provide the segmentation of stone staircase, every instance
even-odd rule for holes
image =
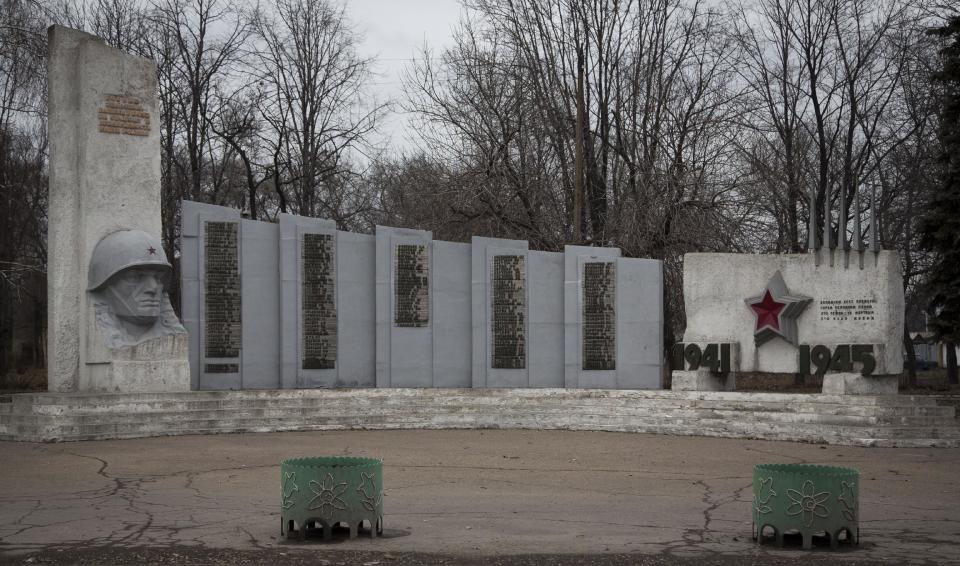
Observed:
[[[941,395],[933,395],[938,405],[948,407],[953,407],[955,410],[955,418],[960,419],[960,394],[943,394]]]
[[[281,431],[369,429],[545,429],[594,430],[781,440],[850,445],[898,447],[960,447],[960,430],[953,406],[941,405],[931,396],[841,396],[809,394],[551,389],[364,389],[314,390],[211,391],[143,394],[23,394],[0,396],[0,440],[35,441],[72,441],[193,434]]]

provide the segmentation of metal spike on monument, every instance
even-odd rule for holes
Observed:
[[[859,194],[859,190],[856,190],[854,197],[854,204],[855,212],[854,216],[852,249],[857,252],[859,268],[863,270],[863,243],[862,239],[860,215],[861,213],[861,203]]]
[[[816,191],[815,187],[811,187],[810,192],[809,226],[808,229],[808,252],[815,254],[815,264],[819,266],[819,256],[817,252],[816,223]]]
[[[870,248],[874,253],[876,258],[880,251],[880,246],[878,230],[878,223],[876,201],[876,190],[874,185],[871,185],[871,209],[870,242]]]
[[[833,254],[834,246],[831,237],[831,221],[830,206],[831,196],[829,186],[825,187],[824,210],[824,221],[822,247],[825,253],[829,253],[830,261],[830,265],[833,266]]]
[[[838,247],[843,251],[844,261],[844,268],[849,268],[849,245],[847,235],[847,214],[846,187],[841,187],[840,196],[840,204],[838,216],[838,234],[837,241]]]

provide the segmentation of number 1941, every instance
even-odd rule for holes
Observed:
[[[703,347],[695,343],[676,343],[673,350],[673,368],[693,371],[701,369],[705,369],[711,372],[724,374],[731,371],[731,352],[729,343],[717,343],[707,344]]]
[[[799,373],[804,375],[811,374],[822,375],[828,372],[853,372],[855,363],[861,364],[861,375],[866,376],[871,375],[876,367],[876,361],[874,357],[874,345],[836,345],[831,353],[830,347],[823,345],[805,345],[799,345]]]

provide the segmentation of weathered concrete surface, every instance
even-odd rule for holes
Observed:
[[[123,362],[116,367],[109,367],[109,360],[119,359],[99,341],[90,296],[86,290],[88,267],[95,247],[105,235],[123,229],[138,229],[158,237],[161,231],[160,180],[160,125],[156,86],[156,64],[148,59],[132,56],[109,46],[96,36],[56,25],[49,29],[50,58],[48,67],[50,155],[48,313],[49,391],[157,391],[156,382],[141,382],[160,371],[169,390],[188,390],[189,380],[186,371],[186,343],[170,355],[170,365],[146,359],[142,365]],[[181,344],[173,340],[167,346]]]
[[[731,373],[722,375],[714,374],[706,370],[698,370],[694,371],[682,370],[676,370],[672,372],[672,390],[677,391],[735,391],[736,385],[736,373]]]
[[[769,563],[777,559],[836,559],[836,563],[960,563],[960,484],[956,480],[960,449],[874,449],[741,440],[671,437],[616,433],[537,431],[360,431],[203,436],[59,444],[0,444],[0,563],[23,560],[40,549],[70,549],[160,547],[172,552],[184,545],[211,549],[295,551],[305,546],[279,539],[279,460],[296,455],[343,454],[383,457],[387,537],[371,541],[364,537],[331,545],[311,541],[304,545],[325,559],[325,553],[365,549],[385,553],[428,552],[467,557],[536,553],[638,553],[638,557],[700,558],[723,563]],[[803,462],[850,466],[861,471],[861,547],[840,554],[756,546],[750,539],[751,466],[764,462]]]
[[[858,373],[828,373],[823,376],[823,393],[831,395],[896,395],[898,391],[899,376],[863,376]]]
[[[554,389],[515,389],[369,388],[336,390],[322,389],[125,394],[121,395],[63,394],[24,394],[0,396],[0,440],[39,441],[77,441],[192,434],[325,430],[460,429],[562,429],[766,439],[881,447],[960,447],[960,432],[953,407],[941,406],[930,396],[872,396],[800,395],[776,393]]]
[[[826,260],[817,265],[815,254],[741,254],[693,253],[684,255],[684,302],[687,321],[683,342],[736,342],[740,344],[740,371],[749,372],[796,373],[798,369],[797,347],[778,337],[757,348],[754,340],[755,318],[744,300],[762,293],[769,280],[777,271],[781,272],[790,294],[807,296],[814,299],[798,317],[798,339],[800,344],[822,344],[832,347],[839,344],[879,344],[879,351],[875,350],[876,366],[875,375],[896,375],[902,372],[902,332],[904,316],[904,301],[899,255],[892,251],[882,251],[878,254],[866,254],[864,270],[859,269],[853,260],[849,268],[844,268],[842,259],[832,266]],[[859,301],[872,301],[873,320],[862,320],[852,314],[844,319],[828,316],[821,317],[821,310],[830,311],[830,301]]]

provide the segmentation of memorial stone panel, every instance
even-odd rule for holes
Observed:
[[[499,255],[493,257],[493,269],[491,275],[491,290],[492,316],[491,321],[492,367],[496,369],[526,369],[526,323],[527,319],[526,290],[526,274],[525,257],[518,255]]]
[[[430,352],[432,361],[432,387],[470,387],[472,383],[472,351],[473,347],[472,290],[472,249],[469,244],[450,242],[434,241],[431,245],[431,267],[432,271],[431,288]],[[483,361],[485,365],[489,364],[489,359],[485,356]],[[483,340],[487,339],[489,333],[483,332]],[[406,329],[395,329],[407,335]]]
[[[616,336],[615,293],[616,265],[611,262],[589,262],[584,264],[583,284],[582,341],[582,370],[616,370]]]
[[[235,358],[240,356],[241,340],[241,304],[238,247],[238,224],[233,222],[206,222],[204,229],[204,314],[205,318],[204,335],[204,349],[206,358]],[[208,372],[222,372],[233,369],[231,364],[211,364],[206,368]]]
[[[475,237],[470,244],[432,241],[430,232],[377,226],[376,236],[339,232],[331,221],[281,214],[278,224],[242,219],[238,210],[185,201],[181,249],[185,325],[190,330],[194,388],[209,390],[336,387],[557,387],[635,389],[659,387],[662,364],[662,267],[659,261],[621,258],[618,249],[566,245],[563,253],[530,251],[525,241]],[[841,309],[824,307],[831,317],[846,316],[846,301]],[[860,316],[867,302],[858,300],[850,316]]]
[[[429,263],[427,247],[423,245],[407,244],[398,244],[395,251],[394,280],[395,305],[394,322],[396,327],[426,327],[429,323]]]
[[[47,243],[47,385],[50,392],[143,393],[185,391],[191,387],[189,337],[182,334],[164,296],[155,317],[151,306],[144,311],[142,334],[115,322],[117,312],[103,306],[113,300],[128,300],[130,290],[114,289],[108,302],[88,288],[91,268],[147,250],[127,248],[133,240],[123,237],[102,249],[103,257],[95,257],[99,245],[112,234],[134,230],[155,238],[162,233],[160,131],[158,127],[157,70],[155,62],[107,45],[100,37],[53,24],[47,30],[49,43],[44,51],[48,108],[49,154],[45,170],[49,177]],[[158,249],[148,255],[159,260],[164,254]],[[116,244],[123,252],[105,252]],[[5,1],[3,11],[13,4]],[[132,264],[114,266],[121,270]],[[104,329],[113,326],[108,337]]]
[[[850,345],[850,363],[856,364],[855,374],[860,376],[861,364],[853,360],[852,347],[857,346],[859,355],[869,352],[875,363],[871,377],[875,383],[880,376],[896,376],[903,370],[902,337],[904,303],[900,257],[895,251],[880,251],[875,254],[867,254],[862,269],[855,265],[845,266],[842,260],[833,265],[822,263],[816,254],[734,254],[702,253],[686,254],[684,258],[684,300],[687,319],[683,342],[740,344],[740,372],[802,373],[804,345],[819,353],[811,362],[823,357],[825,351],[837,357],[838,368],[849,367],[843,360]],[[847,373],[827,363],[828,372]],[[896,378],[888,380],[890,389],[896,391]]]
[[[325,234],[303,233],[301,265],[302,273],[302,350],[301,357],[302,369],[334,369],[337,355],[337,313],[336,306],[335,241],[332,235]]]

